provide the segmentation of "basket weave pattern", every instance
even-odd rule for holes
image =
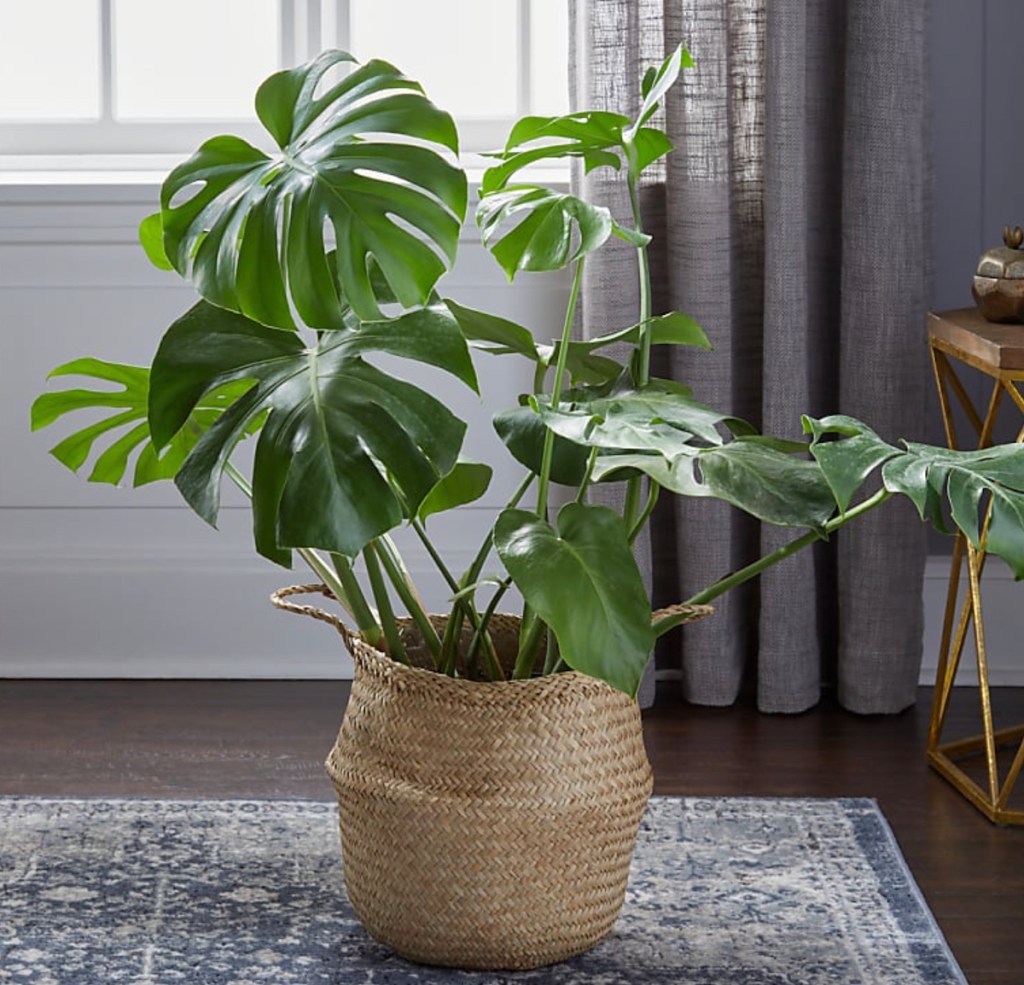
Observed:
[[[480,969],[526,969],[556,962],[586,951],[610,930],[622,905],[633,848],[652,782],[636,702],[602,682],[575,672],[500,684],[465,681],[398,664],[357,639],[347,638],[357,671],[342,728],[326,765],[338,796],[346,885],[353,908],[371,934],[407,958],[427,964]]]

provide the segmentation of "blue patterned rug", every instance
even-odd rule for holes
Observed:
[[[365,935],[344,899],[334,804],[311,802],[60,800],[0,798],[0,982],[22,985],[403,985],[500,985],[510,983],[709,985],[967,985],[908,871],[882,813],[870,799],[653,799],[640,834],[625,908],[612,934],[588,954],[562,965],[525,973],[468,973],[418,967],[396,957]]]

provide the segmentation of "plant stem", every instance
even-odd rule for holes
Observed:
[[[649,260],[646,246],[637,246],[638,275],[639,273],[640,352],[639,369],[635,383],[639,386],[644,386],[649,382],[650,376],[651,348],[651,336],[649,321],[652,315],[652,293]],[[642,218],[638,190],[638,177],[631,165],[627,178],[634,228],[639,233],[643,232]]]
[[[584,258],[580,258],[577,262],[566,312],[553,381],[550,407],[552,411],[557,410],[562,390],[567,362],[572,329],[584,271]],[[524,603],[520,634],[520,643],[513,675],[516,680],[531,675],[533,664],[532,655],[542,628],[541,622],[531,610],[528,603]],[[542,520],[548,520],[548,494],[555,436],[549,427],[545,432],[539,481],[536,514]]]
[[[463,618],[468,618],[477,636],[483,635],[484,648],[492,674],[496,667],[499,675],[503,678],[491,641],[486,635],[487,617],[481,620],[472,599],[461,596],[456,598],[447,626],[454,626],[457,620],[459,632],[446,632],[442,641],[438,664],[441,670],[447,667],[454,669],[458,645],[461,638],[461,626]],[[430,540],[425,528],[419,520],[413,518],[411,524],[453,594],[458,596],[465,586],[473,583],[464,575],[462,586],[458,583]],[[489,537],[478,554],[480,568],[490,548]]]
[[[505,676],[486,628],[501,598],[511,583],[511,579],[506,578],[502,583],[492,598],[475,628],[475,632],[467,652],[467,677],[475,666],[477,653],[482,645],[489,666],[488,670],[492,681],[505,680]]]
[[[815,531],[810,531],[786,545],[716,582],[712,585],[688,599],[684,604],[707,604],[727,591],[759,575],[764,571],[819,539],[822,535]],[[836,531],[850,521],[879,506],[894,494],[882,488],[869,498],[826,523],[823,530],[826,536]]]
[[[411,586],[392,541],[385,534],[376,543],[378,560],[395,590],[420,632],[422,639],[430,650],[435,669],[439,669],[441,660],[441,641],[419,599]]]
[[[383,638],[383,632],[377,615],[367,601],[353,569],[351,561],[347,556],[331,552],[330,557],[339,582],[348,601],[347,607],[363,639],[371,646],[379,646]]]
[[[462,588],[478,581],[484,564],[493,546],[492,530],[488,530],[487,534],[476,554],[473,561],[462,577]],[[528,473],[521,482],[503,509],[510,509],[515,508],[526,493],[533,481],[533,473]],[[458,587],[453,591],[459,591]]]
[[[576,268],[566,312],[556,365],[551,398],[551,411],[557,410],[563,386],[573,324],[584,271],[584,258],[580,258],[576,263]],[[549,481],[553,456],[555,433],[551,430],[546,428],[538,487],[537,516],[546,520]]]
[[[401,640],[379,561],[377,543],[371,540],[362,551],[373,595],[380,614],[382,628],[388,647],[389,656],[396,661],[406,664],[410,663]]]
[[[593,447],[589,455],[585,474],[577,491],[576,502],[582,504],[585,499],[586,492],[590,484],[593,471],[597,460],[598,448]]]
[[[513,680],[528,679],[532,674],[536,660],[537,646],[545,626],[541,619],[534,614],[530,613],[531,617],[528,626],[525,622],[521,631],[519,647],[513,672]]]
[[[661,487],[657,483],[653,481],[649,483],[647,499],[643,509],[639,514],[629,532],[629,543],[633,544],[648,521],[657,503]]]
[[[637,264],[639,283],[639,363],[634,381],[635,386],[639,388],[648,384],[650,379],[651,345],[650,321],[652,314],[652,300],[651,279],[647,246],[641,244],[637,249]],[[639,528],[648,517],[638,514],[641,494],[642,476],[635,476],[628,479],[623,510],[623,516],[631,535],[631,543],[635,538]],[[630,155],[627,182],[634,228],[639,233],[643,233],[643,227],[638,188],[638,173]]]

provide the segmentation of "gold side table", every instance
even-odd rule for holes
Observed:
[[[927,750],[929,763],[995,824],[1024,824],[1024,810],[1009,808],[1009,798],[1024,763],[1024,725],[994,730],[982,614],[981,578],[986,558],[984,531],[987,527],[987,519],[977,549],[958,531],[953,550]],[[948,446],[959,448],[952,411],[952,398],[960,404],[976,434],[978,449],[991,444],[994,426],[1005,396],[1024,414],[1024,398],[1018,385],[1024,380],[1024,326],[989,323],[973,307],[929,314],[929,345]],[[983,734],[943,744],[939,743],[951,694],[967,635],[973,626]],[[992,379],[992,390],[984,417],[978,412],[958,375],[954,363],[976,370]],[[959,766],[956,761],[984,754],[988,785],[982,787]],[[1005,775],[1001,778],[996,748],[1020,743]],[[961,603],[959,587],[965,559],[969,586]],[[1024,428],[1015,440],[1024,441]]]

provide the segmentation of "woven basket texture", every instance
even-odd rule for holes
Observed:
[[[356,638],[346,636],[357,670],[340,735],[325,765],[337,791],[346,884],[352,906],[370,933],[406,958],[425,964],[476,969],[527,969],[561,961],[589,949],[610,930],[621,908],[638,827],[653,785],[636,702],[601,681],[574,672],[505,683],[478,683],[396,663]],[[499,656],[515,641],[516,620],[506,617],[494,633]]]

